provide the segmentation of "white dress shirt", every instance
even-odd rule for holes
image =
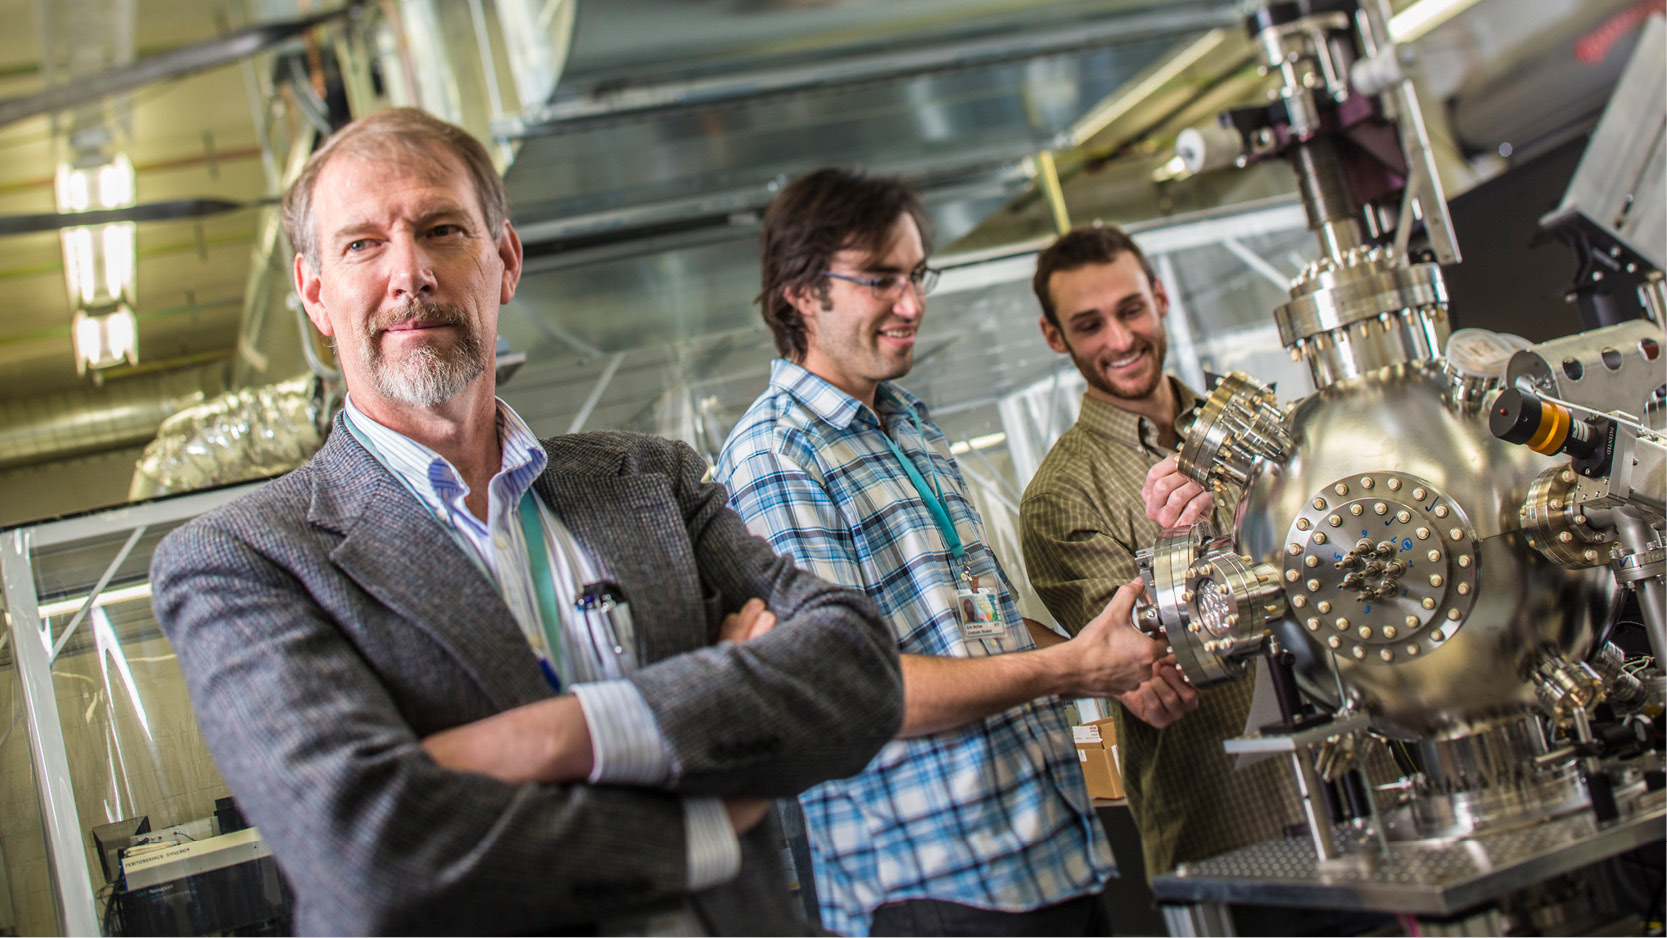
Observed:
[[[654,787],[670,776],[670,749],[640,691],[624,677],[635,666],[633,653],[618,655],[576,610],[580,587],[598,579],[584,550],[538,496],[533,492],[558,608],[567,611],[559,625],[544,623],[519,505],[548,464],[542,443],[503,400],[497,400],[497,430],[502,452],[500,470],[488,483],[487,520],[478,519],[464,504],[471,490],[454,467],[434,450],[375,421],[358,409],[349,395],[342,415],[356,436],[442,524],[499,591],[536,654],[556,671],[561,687],[578,697],[594,746],[590,783]],[[740,847],[720,798],[684,798],[689,889],[697,890],[731,880],[740,869]],[[632,649],[632,635],[621,633],[617,620],[612,638],[623,648]],[[559,635],[563,649],[551,649],[546,635]]]

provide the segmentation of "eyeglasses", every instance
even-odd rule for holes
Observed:
[[[868,287],[874,298],[883,301],[894,301],[901,297],[905,284],[912,285],[919,296],[923,297],[932,292],[936,286],[941,270],[923,266],[906,275],[887,274],[871,277],[842,274],[824,270],[822,275]]]

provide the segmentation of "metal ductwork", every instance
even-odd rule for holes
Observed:
[[[309,374],[285,382],[228,392],[180,412],[165,420],[137,465],[129,497],[138,499],[266,477],[294,468],[312,455],[322,443],[328,414],[322,382]]]
[[[210,366],[188,370],[131,377],[90,392],[63,392],[45,396],[0,402],[0,468],[8,468],[140,444],[153,437],[163,421],[178,410],[197,403],[223,387],[222,367]]]

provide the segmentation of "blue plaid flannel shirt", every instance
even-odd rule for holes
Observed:
[[[1096,892],[1116,870],[1108,843],[1092,809],[1062,705],[1055,698],[1033,701],[951,731],[889,742],[860,775],[819,785],[801,796],[811,844],[824,927],[843,934],[867,935],[873,909],[888,902],[927,897],[1008,912],[1025,911]],[[876,404],[895,440],[928,479],[923,455],[935,466],[947,507],[981,585],[998,588],[1006,639],[963,642],[954,605],[960,572],[933,518],[885,441],[873,411],[799,365],[773,361],[770,384],[733,430],[720,453],[715,475],[752,531],[823,579],[866,591],[892,626],[902,653],[970,658],[1033,648],[1004,575],[985,541],[983,526],[940,429],[930,422],[921,400],[889,382],[881,383]],[[924,440],[907,411],[919,414]]]

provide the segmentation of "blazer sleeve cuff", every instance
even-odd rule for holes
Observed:
[[[670,777],[670,751],[653,714],[638,689],[625,679],[573,685],[572,691],[579,700],[592,741],[593,767],[587,779],[592,784],[655,786],[663,783]]]
[[[687,851],[688,886],[691,891],[697,891],[728,882],[739,873],[741,862],[740,845],[721,800],[716,798],[690,798],[684,800],[684,817]]]

